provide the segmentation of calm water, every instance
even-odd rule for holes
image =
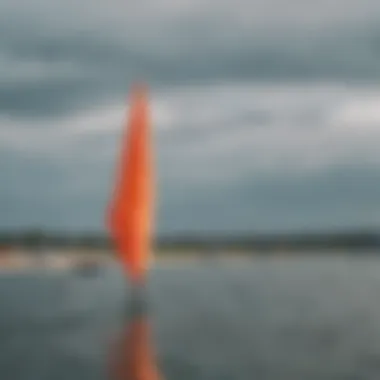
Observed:
[[[380,379],[380,259],[309,258],[305,259],[268,260],[255,258],[252,262],[231,265],[210,263],[200,266],[157,268],[152,274],[150,291],[152,315],[161,367],[167,379],[195,380],[278,380]],[[126,287],[117,267],[109,267],[96,277],[80,277],[74,274],[36,271],[20,274],[3,274],[0,279],[0,378],[16,380],[89,380],[106,379],[106,365],[107,349],[113,336],[121,325],[126,296]]]

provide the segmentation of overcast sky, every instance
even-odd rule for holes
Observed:
[[[102,229],[104,211],[110,189],[121,127],[126,115],[129,86],[135,79],[143,79],[150,85],[155,133],[159,188],[158,221],[159,233],[194,231],[277,231],[380,227],[380,85],[380,0],[234,0],[159,0],[127,2],[118,0],[103,1],[95,0],[69,1],[48,0],[0,0],[0,228],[29,227],[81,230]]]

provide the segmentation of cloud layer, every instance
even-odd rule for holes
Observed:
[[[274,0],[265,2],[185,1],[145,1],[131,4],[114,0],[106,4],[86,0],[80,3],[36,0],[24,4],[3,0],[0,4],[0,163],[1,174],[0,203],[0,227],[40,225],[51,228],[102,229],[102,216],[110,185],[121,126],[126,113],[125,99],[129,84],[136,78],[143,78],[151,84],[157,148],[160,196],[158,225],[162,233],[189,230],[278,230],[380,225],[380,197],[375,193],[380,181],[377,168],[380,160],[377,146],[380,136],[380,88],[376,85],[379,75],[380,31],[378,27],[380,4],[377,0],[300,2],[295,0]]]
[[[183,87],[152,92],[152,104],[158,162],[160,193],[160,223],[164,231],[179,230],[211,230],[291,228],[315,227],[363,224],[375,225],[379,222],[376,190],[380,177],[376,174],[380,159],[377,146],[380,136],[380,130],[375,127],[380,114],[376,110],[380,98],[377,90],[308,84],[298,86],[294,85],[236,85]],[[100,228],[102,212],[110,186],[121,127],[126,111],[121,103],[92,109],[63,118],[47,119],[31,124],[29,120],[11,118],[2,122],[1,150],[4,156],[4,172],[7,178],[8,216],[3,223],[27,221],[32,224],[38,221],[67,228]],[[45,208],[50,209],[51,217],[43,217]]]

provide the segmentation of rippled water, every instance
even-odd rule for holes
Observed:
[[[150,292],[152,315],[161,368],[167,379],[196,380],[278,380],[380,379],[380,260],[376,258],[349,259],[308,257],[304,259],[269,260],[255,259],[248,263],[224,264],[210,262],[204,265],[159,267],[152,273]],[[89,380],[106,379],[106,358],[110,340],[121,325],[126,296],[126,286],[116,267],[105,268],[97,277],[81,277],[74,274],[54,272],[34,272],[0,275],[0,378],[6,380],[37,380],[52,379]]]

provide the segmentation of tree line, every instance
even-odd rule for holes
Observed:
[[[153,243],[157,249],[183,250],[188,249],[200,249],[212,251],[225,250],[258,250],[262,252],[277,250],[310,250],[351,249],[375,249],[380,248],[380,233],[369,231],[344,231],[344,232],[276,234],[246,234],[239,236],[235,234],[222,233],[218,234],[188,234],[169,236],[158,236]],[[13,232],[0,232],[0,247],[19,247],[28,249],[57,248],[112,249],[112,243],[107,235],[99,233],[78,233],[74,234],[64,233],[51,233],[41,230],[29,230]]]

